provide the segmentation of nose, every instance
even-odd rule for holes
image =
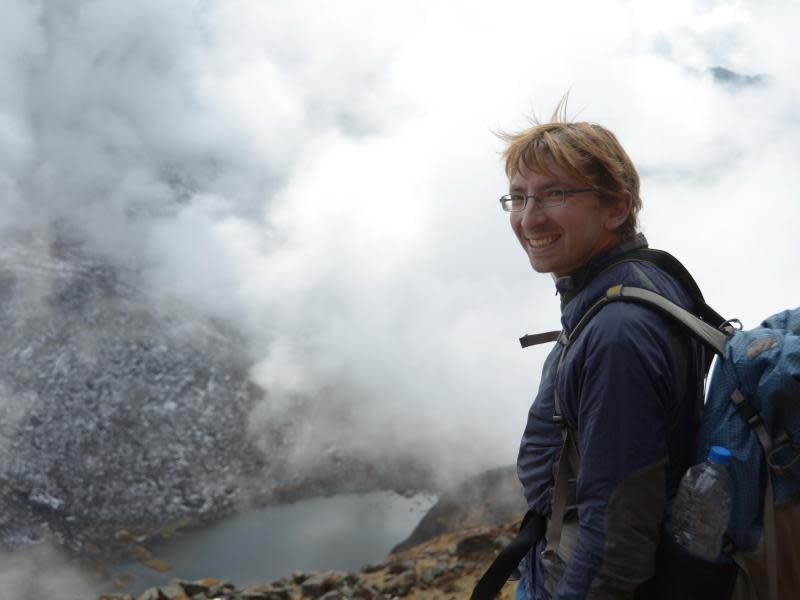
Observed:
[[[545,210],[537,206],[533,199],[529,199],[525,207],[521,213],[521,226],[525,229],[529,230],[539,226],[546,221],[546,214]]]

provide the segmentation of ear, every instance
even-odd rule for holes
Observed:
[[[615,231],[624,224],[630,213],[632,202],[632,195],[626,190],[622,195],[612,202],[608,204],[604,224],[607,229],[611,231]]]

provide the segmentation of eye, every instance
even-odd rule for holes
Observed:
[[[555,200],[560,199],[563,195],[563,190],[556,188],[552,188],[546,190],[542,192],[541,196],[543,200]]]

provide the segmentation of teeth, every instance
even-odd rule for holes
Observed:
[[[528,239],[529,244],[534,248],[540,248],[550,244],[557,240],[561,236],[555,235],[551,235],[551,236],[533,239]]]

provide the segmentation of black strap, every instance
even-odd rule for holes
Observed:
[[[694,313],[702,319],[717,329],[727,322],[724,318],[707,304],[698,285],[692,276],[681,262],[668,252],[650,248],[639,248],[630,251],[619,257],[603,270],[620,263],[634,261],[647,262],[653,264],[664,271],[676,280],[693,299],[696,305]]]
[[[699,286],[684,265],[676,258],[666,251],[649,248],[640,248],[627,252],[618,262],[624,262],[629,260],[647,262],[653,264],[673,277],[693,299],[695,305],[693,313],[697,316],[717,329],[721,329],[729,322],[706,303]],[[706,351],[705,345],[700,349],[703,354],[702,360],[705,374],[709,373],[714,354]]]
[[[529,509],[524,518],[518,534],[498,555],[478,581],[471,595],[471,600],[493,600],[500,591],[521,560],[538,542],[544,533],[546,525],[545,518],[534,511]]]
[[[523,349],[531,346],[550,342],[557,341],[561,333],[560,329],[557,331],[552,331],[535,334],[527,334],[519,338],[520,344]]]

